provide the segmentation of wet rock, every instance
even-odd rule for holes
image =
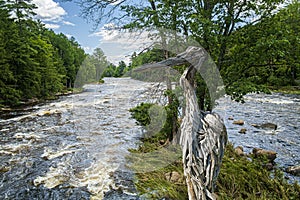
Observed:
[[[237,120],[232,122],[234,123],[232,124],[239,125],[244,125],[244,121],[242,120]]]
[[[273,151],[269,150],[265,150],[260,148],[254,148],[253,151],[254,156],[257,157],[264,157],[264,156],[271,162],[272,162],[276,159],[277,155],[277,153]]]
[[[235,119],[231,116],[227,118],[229,119],[227,120],[233,120]]]
[[[258,124],[251,124],[253,127],[263,129],[276,130],[277,129],[277,125],[272,123],[265,123],[260,125]]]
[[[300,176],[300,165],[296,165],[298,166],[292,166],[287,168],[286,171],[286,172],[296,176]]]
[[[239,133],[244,134],[246,134],[247,130],[246,128],[241,128],[243,129],[240,129]]]
[[[277,129],[277,125],[272,123],[264,123],[266,124],[262,124],[261,127],[261,128],[266,129],[271,129],[276,130]]]
[[[243,149],[243,147],[241,146],[237,146],[234,150],[236,154],[240,156],[244,156],[245,155]]]
[[[9,171],[10,169],[10,167],[8,166],[1,166],[0,169],[0,173],[4,173]]]
[[[265,168],[270,171],[274,169],[274,164],[270,162],[271,163],[268,163],[262,166]]]
[[[256,128],[259,128],[261,126],[257,124],[252,124],[250,125]]]

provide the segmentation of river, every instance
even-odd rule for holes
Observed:
[[[73,95],[61,98],[57,101],[40,106],[25,109],[27,113],[23,111],[21,116],[13,118],[0,120],[0,157],[0,199],[108,199],[135,199],[136,196],[132,181],[132,172],[127,169],[125,157],[129,153],[128,148],[135,148],[142,134],[142,128],[136,125],[135,120],[131,119],[128,110],[142,102],[151,100],[151,96],[154,83],[147,83],[125,78],[120,79],[106,78],[104,84],[98,85],[87,85],[83,93]]]
[[[219,100],[215,112],[218,112],[223,118],[227,129],[229,141],[233,143],[236,146],[242,146],[246,153],[251,153],[254,148],[260,148],[277,152],[277,157],[275,161],[278,167],[284,170],[285,169],[291,166],[300,165],[300,95],[291,95],[275,93],[270,95],[264,94],[249,94],[245,96],[245,103],[243,104],[232,101],[229,97],[223,98]],[[277,124],[277,130],[271,129],[255,128],[254,124],[259,125],[268,123]],[[300,184],[300,177],[296,177],[286,173],[286,178],[290,179],[290,182],[298,181]],[[236,125],[232,123],[236,120],[244,120],[244,125]],[[243,128],[247,129],[246,134],[238,133]]]
[[[114,199],[139,199],[133,185],[133,173],[127,168],[125,156],[129,154],[128,149],[135,148],[142,134],[142,128],[135,123],[130,117],[129,109],[144,101],[154,101],[153,91],[157,83],[147,83],[127,78],[116,79],[107,77],[104,84],[96,85],[87,85],[83,93],[62,97],[56,101],[28,108],[17,113],[12,112],[7,116],[16,116],[11,118],[6,117],[0,120],[0,199]],[[247,95],[245,105],[233,102],[228,98],[221,99],[215,111],[223,115],[229,134],[229,140],[235,144],[243,146],[246,152],[250,152],[254,146],[276,151],[278,155],[276,161],[280,167],[292,166],[300,163],[299,147],[300,141],[299,129],[300,109],[300,96],[274,94],[272,95]],[[258,129],[250,125],[270,122],[278,124],[278,129],[274,131]],[[235,119],[241,119],[245,121],[246,134],[237,133],[242,126],[233,125],[231,120],[227,120],[229,116]],[[291,175],[291,179],[300,180]]]

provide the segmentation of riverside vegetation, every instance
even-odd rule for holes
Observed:
[[[289,184],[283,175],[283,172],[279,169],[275,169],[271,170],[267,167],[269,162],[270,162],[266,156],[258,157],[252,155],[241,156],[234,149],[232,144],[228,144],[223,158],[221,170],[217,182],[216,193],[219,199],[299,199],[300,195],[300,185],[297,183]],[[180,158],[169,165],[156,171],[140,173],[136,174],[135,184],[140,193],[150,199],[158,199],[167,198],[181,200],[187,199],[187,190],[184,181],[182,163]],[[165,132],[167,126],[171,127],[171,123],[166,122],[163,129],[150,137],[146,137],[142,139],[142,144],[136,149],[131,149],[131,152],[138,153],[148,153],[163,148],[168,140],[168,133]],[[147,104],[143,103],[130,110],[133,118],[137,120],[138,124],[145,126],[150,123],[149,108],[154,104]],[[180,177],[175,181],[169,178],[167,175],[176,173]]]
[[[216,63],[224,81],[226,93],[236,100],[243,101],[243,95],[252,92],[270,92],[270,88],[274,90],[293,89],[295,93],[299,92],[299,82],[300,66],[299,62],[300,50],[299,2],[295,0],[284,6],[279,6],[284,0],[277,0],[263,1],[259,0],[247,1],[233,1],[229,0],[219,1],[206,0],[202,1],[189,0],[185,1],[147,0],[144,4],[132,5],[131,1],[91,0],[78,0],[82,3],[83,15],[89,18],[96,17],[95,22],[108,17],[115,11],[121,11],[126,19],[125,23],[116,28],[126,30],[158,30],[163,27],[180,34],[166,42],[166,34],[159,32],[164,47],[167,42],[175,44],[185,41],[195,40],[208,51],[212,58]],[[103,66],[97,56],[104,58],[103,52],[99,49],[91,56],[86,55],[74,38],[68,38],[62,34],[57,34],[45,28],[41,22],[34,20],[34,6],[30,0],[0,0],[0,106],[15,105],[33,98],[48,98],[59,92],[66,90],[74,86],[77,73],[81,65],[86,69],[82,73],[92,72],[93,77],[96,73],[96,82],[103,76],[121,76],[126,72],[124,62],[120,62],[118,67],[112,65],[104,60]],[[262,161],[252,158],[252,162],[243,157],[237,157],[230,145],[224,158],[216,192],[222,199],[241,198],[282,199],[286,198],[299,199],[299,186],[287,184],[280,172],[276,173],[268,171],[262,167]],[[144,193],[150,188],[153,198],[167,196],[177,199],[185,198],[183,183],[171,183],[165,180],[167,172],[177,171],[180,176],[182,172],[180,162],[176,162],[166,168],[154,173],[138,174],[137,187]],[[168,114],[167,121],[162,131],[150,138],[144,139],[143,144],[137,151],[147,152],[158,148],[170,140],[179,123],[177,116],[177,106],[171,103],[166,109]],[[169,52],[162,50],[161,46],[155,46],[139,54],[133,53],[129,69],[148,63],[160,61],[170,56]],[[209,93],[200,76],[197,80],[197,94],[199,98],[199,107],[205,111],[211,110],[214,102],[209,102]],[[83,83],[95,81],[94,79],[79,80]],[[169,91],[169,100],[176,103],[174,99]],[[141,116],[135,116],[138,122]],[[120,18],[114,17],[115,21]],[[257,176],[253,172],[262,176]]]

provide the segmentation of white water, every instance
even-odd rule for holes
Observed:
[[[1,120],[1,145],[0,150],[1,164],[7,166],[8,171],[1,175],[2,179],[0,183],[0,199],[33,198],[37,195],[41,199],[46,199],[52,195],[59,194],[54,199],[65,199],[71,197],[65,192],[69,190],[78,193],[76,198],[91,199],[103,199],[106,191],[119,188],[125,192],[134,193],[134,189],[131,184],[116,184],[119,178],[112,175],[117,172],[126,178],[131,178],[132,172],[125,167],[126,161],[125,156],[129,154],[128,149],[135,147],[142,133],[142,128],[136,125],[135,120],[131,119],[129,109],[142,102],[153,100],[150,94],[154,84],[142,82],[126,78],[119,79],[107,78],[103,85],[85,85],[85,92],[66,97],[59,101],[40,107],[36,111],[24,116],[6,120]],[[18,172],[18,168],[23,170],[21,179],[15,179],[14,175]],[[36,189],[42,190],[44,194],[35,194]],[[16,184],[20,187],[15,188]]]

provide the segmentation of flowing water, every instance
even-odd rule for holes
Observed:
[[[129,148],[134,148],[142,134],[142,128],[136,125],[134,120],[130,118],[129,109],[144,101],[151,101],[156,98],[152,96],[157,84],[141,82],[127,78],[116,79],[108,77],[102,85],[87,85],[83,93],[62,97],[58,101],[25,109],[21,112],[11,112],[0,121],[0,199],[56,199],[136,199],[140,199],[136,193],[133,183],[133,173],[127,166],[126,156]],[[278,155],[276,161],[279,166],[285,167],[300,164],[299,146],[300,142],[299,128],[300,110],[300,96],[274,95],[246,95],[246,104],[242,105],[233,102],[226,98],[222,99],[215,110],[224,116],[229,135],[229,140],[235,144],[243,146],[248,153],[254,146],[276,151]],[[241,126],[233,125],[231,121],[226,119],[230,116],[244,120],[247,133],[242,135],[238,133]],[[259,123],[272,122],[278,125],[278,130],[264,130],[256,128],[250,125]],[[8,115],[16,117],[6,119]]]
[[[130,118],[129,109],[144,101],[149,101],[150,95],[155,84],[137,81],[128,78],[118,79],[105,79],[106,84],[98,85],[87,85],[83,93],[61,98],[56,102],[34,107],[27,112],[22,112],[23,115],[14,118],[0,120],[0,167],[0,199],[132,199],[137,199],[132,181],[132,173],[126,166],[125,157],[128,153],[128,148],[134,148],[142,133],[142,128],[136,125],[134,120]]]
[[[250,94],[245,96],[246,104],[241,104],[230,100],[230,98],[224,98],[219,100],[219,104],[215,110],[223,116],[227,130],[230,143],[231,141],[236,146],[242,146],[245,152],[250,153],[252,152],[253,148],[261,148],[277,152],[277,157],[275,161],[280,168],[284,169],[290,166],[300,165],[300,95],[285,95],[276,93],[271,95],[261,94]],[[267,123],[277,124],[277,129],[263,129],[254,127],[253,124],[264,124]],[[300,182],[300,178],[286,174],[287,178],[289,178],[291,182],[296,181]],[[246,123],[242,126],[238,125],[234,125],[232,119],[237,120],[242,120]],[[241,128],[246,128],[247,130],[246,134],[239,133]]]

